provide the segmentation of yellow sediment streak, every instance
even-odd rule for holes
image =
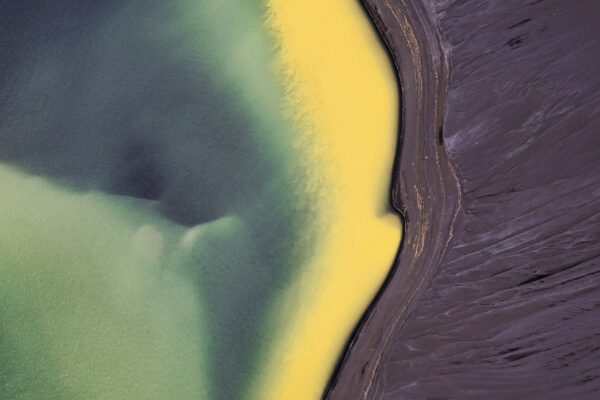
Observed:
[[[382,283],[391,266],[401,238],[401,225],[398,217],[390,212],[389,197],[393,160],[397,137],[398,102],[397,89],[391,65],[358,1],[342,0],[269,0],[268,27],[278,40],[277,66],[288,90],[288,108],[302,128],[295,146],[306,155],[310,178],[306,188],[318,199],[316,228],[317,242],[309,259],[290,289],[283,294],[274,311],[275,319],[285,327],[280,339],[272,344],[266,364],[249,396],[257,399],[306,400],[319,398],[352,329]]]

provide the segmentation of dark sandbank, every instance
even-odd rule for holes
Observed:
[[[471,1],[391,1],[367,0],[363,1],[394,58],[402,88],[403,110],[401,141],[392,196],[394,205],[406,218],[405,234],[398,261],[386,284],[362,322],[326,394],[327,399],[596,399],[600,390],[600,180],[600,94],[599,7],[596,2],[508,1],[491,3]]]

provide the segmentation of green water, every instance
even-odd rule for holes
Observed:
[[[0,262],[0,399],[237,399],[255,373],[274,329],[266,319],[270,303],[289,281],[309,242],[310,201],[295,190],[303,177],[296,154],[291,148],[294,129],[282,116],[283,91],[272,69],[273,46],[264,27],[261,1],[108,1],[101,7],[92,2],[58,1],[50,3],[26,1],[8,3],[1,23],[2,53],[12,55],[0,68]]]

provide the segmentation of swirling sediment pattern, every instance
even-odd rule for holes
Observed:
[[[4,399],[307,399],[319,397],[352,330],[391,268],[400,241],[401,224],[388,199],[397,138],[399,102],[392,66],[359,3],[343,1],[130,1],[3,1],[0,13],[0,266],[0,397]]]

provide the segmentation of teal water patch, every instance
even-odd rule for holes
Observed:
[[[299,191],[304,176],[292,144],[295,130],[283,116],[283,91],[272,67],[273,46],[264,27],[261,1],[107,1],[103,7],[86,1],[47,2],[24,0],[6,7],[15,15],[0,27],[2,52],[12,56],[0,65],[0,160],[1,212],[0,297],[1,334],[0,381],[4,398],[76,398],[237,399],[252,378],[277,327],[265,325],[266,309],[294,274],[308,242],[311,206]]]
[[[140,208],[101,193],[77,194],[58,189],[41,179],[28,177],[3,166],[0,170],[0,219],[3,223],[0,233],[0,306],[2,317],[0,385],[4,399],[72,399],[191,398],[208,399],[207,352],[209,326],[195,286],[178,271],[185,260],[177,256],[184,230]]]

